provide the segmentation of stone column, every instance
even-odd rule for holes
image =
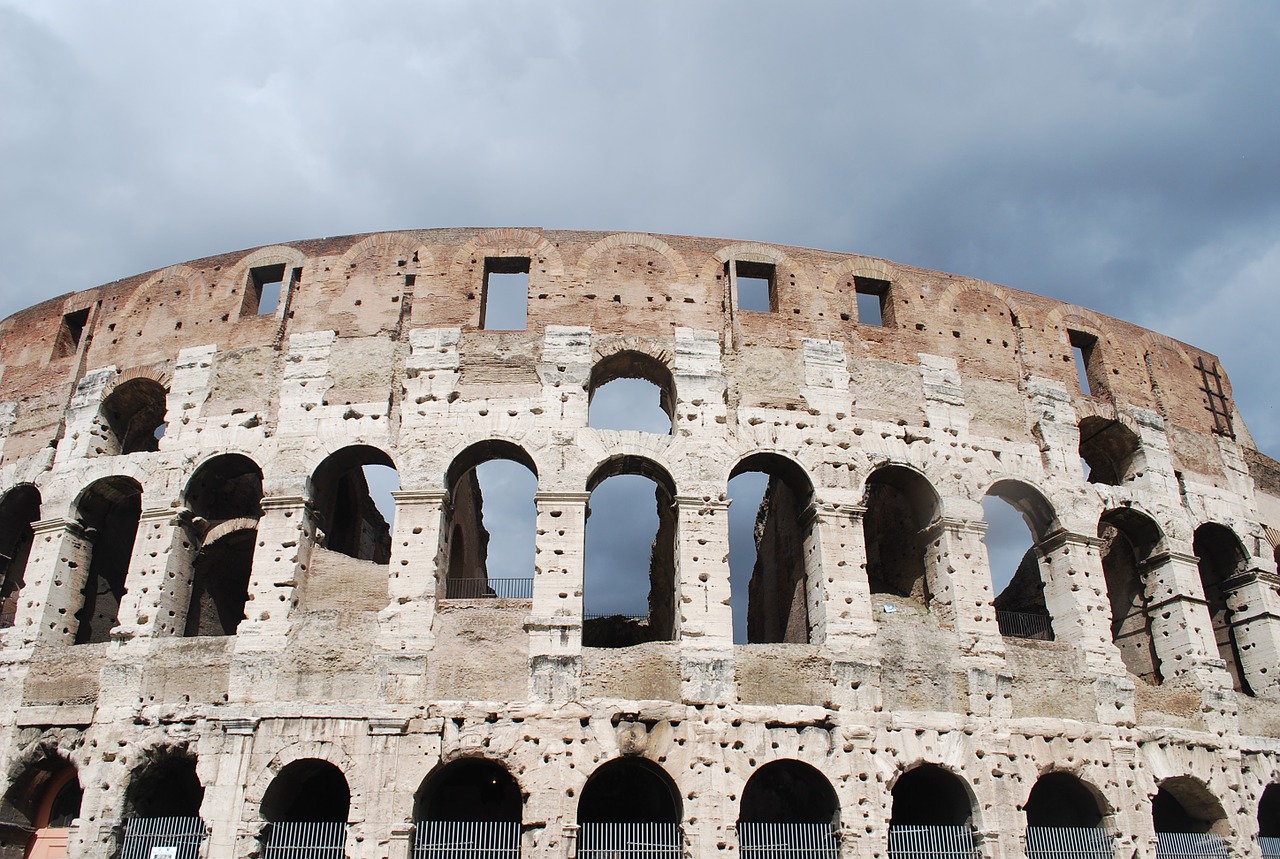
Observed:
[[[312,510],[303,496],[266,496],[261,501],[263,515],[258,524],[257,535],[258,543],[254,555],[244,619],[238,630],[237,651],[275,650],[282,647],[290,628],[290,615],[297,603],[309,568],[315,530]]]
[[[1218,655],[1211,619],[1202,595],[1202,586],[1199,578],[1198,559],[1193,555],[1169,551],[1153,553],[1141,566],[1145,587],[1146,610],[1162,677],[1167,680],[1192,675],[1198,685],[1229,690],[1232,684],[1225,665]]]
[[[927,532],[926,578],[930,599],[930,609],[944,625],[953,625],[961,640],[962,651],[992,666],[1003,664],[1004,648],[995,615],[991,573],[983,536],[987,529],[987,523],[980,519],[970,520],[945,517],[933,524]]]
[[[440,536],[446,497],[444,491],[399,491],[391,493],[396,504],[389,569],[389,605],[378,615],[384,647],[393,650],[407,649],[419,653],[429,649],[433,640],[432,625],[435,614],[439,573]]]
[[[14,629],[22,646],[29,646],[39,642],[73,645],[77,627],[75,616],[82,603],[81,592],[84,587],[92,554],[92,542],[79,523],[56,517],[32,523],[34,535],[16,615]]]
[[[805,546],[806,571],[814,597],[810,605],[811,642],[821,644],[837,652],[856,650],[873,645],[876,632],[866,568],[866,549],[863,519],[867,509],[862,506],[815,502],[806,513],[810,524]]]
[[[112,637],[118,640],[183,634],[193,580],[194,560],[199,547],[187,521],[187,511],[165,507],[144,509],[140,516],[126,583],[126,592],[120,604],[117,627],[112,631]]]
[[[586,514],[590,494],[585,492],[540,492],[535,495],[536,518],[536,539],[532,610],[525,624],[529,636],[530,700],[548,702],[573,700],[577,696],[581,678],[581,660]]]
[[[729,502],[679,495],[675,500],[677,511],[676,581],[677,593],[677,638],[680,648],[683,697],[689,703],[728,703],[736,698],[733,665],[733,620],[730,583],[728,517]]]
[[[1054,638],[1082,651],[1087,671],[1122,675],[1126,673],[1111,637],[1111,616],[1100,552],[1102,540],[1058,530],[1034,546],[1039,559],[1046,606],[1052,619]]]
[[[1280,577],[1260,565],[1260,559],[1251,559],[1253,565],[1241,571],[1223,583],[1223,590],[1230,612],[1230,620],[1240,670],[1253,694],[1274,695],[1280,683],[1280,672],[1273,670],[1280,661],[1280,594],[1276,593],[1280,585]]]

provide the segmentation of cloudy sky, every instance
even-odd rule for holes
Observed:
[[[856,252],[968,275],[1086,305],[1217,352],[1233,380],[1240,408],[1262,450],[1280,457],[1276,326],[1280,303],[1280,3],[973,0],[763,4],[758,2],[608,3],[327,2],[0,0],[0,315],[54,295],[211,253],[293,239],[390,229],[458,225],[529,225],[725,236]]]

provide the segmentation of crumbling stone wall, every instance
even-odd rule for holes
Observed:
[[[137,805],[128,789],[160,760],[194,761],[210,857],[258,856],[271,810],[267,792],[290,763],[325,762],[349,785],[347,853],[352,859],[406,859],[420,787],[443,764],[468,757],[497,761],[519,783],[524,854],[551,858],[576,854],[577,801],[593,772],[620,756],[658,766],[677,788],[685,855],[736,857],[740,797],[762,765],[786,759],[812,767],[834,790],[843,856],[886,856],[896,787],[920,765],[960,780],[971,807],[962,815],[988,859],[1022,856],[1028,796],[1046,771],[1067,772],[1090,788],[1121,855],[1154,856],[1154,798],[1180,795],[1238,855],[1256,855],[1261,795],[1280,778],[1280,478],[1280,465],[1256,451],[1214,355],[1118,320],[1002,286],[857,255],[704,238],[513,229],[444,229],[322,239],[207,257],[49,300],[0,322],[0,529],[15,558],[5,562],[0,685],[0,855],[21,855],[40,785],[70,766],[84,791],[69,855],[112,856]],[[602,473],[641,473],[662,486],[649,621],[664,626],[660,639],[602,649],[583,640],[583,544],[589,492]],[[515,458],[537,475],[536,571],[527,593],[452,596],[445,585],[453,563],[474,579],[499,533],[485,533],[472,468],[490,457]],[[775,483],[760,529],[757,591],[778,602],[766,643],[735,644],[728,562],[728,478],[768,460]],[[1015,501],[1037,537],[1022,577],[1051,617],[1052,641],[1001,636],[983,534],[982,499],[991,491]],[[592,429],[586,417],[594,387],[629,372],[660,386],[671,434]],[[253,552],[239,623],[187,623],[215,544],[234,532]],[[512,332],[483,329],[487,271],[528,271],[527,327]],[[246,501],[204,508],[192,480],[214,458],[242,456],[262,474]],[[85,644],[77,642],[95,547],[112,545],[123,579]],[[361,479],[336,479],[371,462],[398,469],[394,522],[383,522]],[[1231,538],[1209,616],[1195,534],[1206,525]],[[136,503],[136,529],[103,515],[94,486]],[[767,279],[769,310],[741,309],[739,278]],[[858,293],[878,295],[884,324],[858,318]],[[275,305],[260,296],[268,277],[282,284]],[[1087,394],[1076,377],[1075,350],[1085,359]]]

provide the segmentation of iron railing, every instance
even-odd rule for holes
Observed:
[[[618,618],[630,621],[648,621],[648,614],[623,614],[614,612],[608,613],[584,613],[583,618],[584,622],[589,621],[600,620],[608,618]]]
[[[619,823],[583,822],[580,827],[577,853],[578,859],[681,859],[681,839],[679,823]]]
[[[1053,640],[1051,618],[1047,615],[1020,612],[1004,611],[996,611],[996,617],[1000,634],[1005,637],[1040,640]]]
[[[1114,859],[1114,839],[1111,833],[1101,827],[1057,827],[1033,826],[1026,829],[1026,859]]]
[[[892,859],[977,859],[972,830],[968,825],[891,825],[889,831],[889,854]]]
[[[739,821],[737,827],[741,859],[838,859],[839,843],[835,828],[832,824],[770,823]]]
[[[347,824],[343,822],[277,822],[270,826],[263,855],[264,859],[344,859]]]
[[[420,821],[416,822],[412,859],[517,859],[520,854],[520,823],[515,821]]]
[[[1157,832],[1157,859],[1227,859],[1229,854],[1224,839],[1219,835],[1212,833],[1177,833]]]
[[[120,859],[150,859],[154,848],[171,847],[174,859],[198,859],[200,849],[206,835],[206,826],[200,817],[169,817],[147,818],[135,817],[126,819]]]
[[[1259,843],[1263,859],[1280,859],[1280,837],[1259,836]]]
[[[445,580],[445,598],[462,600],[477,599],[532,599],[533,578],[456,578]]]

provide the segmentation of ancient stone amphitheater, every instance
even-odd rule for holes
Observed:
[[[312,240],[196,260],[50,300],[0,322],[0,643],[0,857],[342,857],[370,859],[949,857],[1076,859],[1280,856],[1280,594],[1274,547],[1280,535],[1280,466],[1255,449],[1215,356],[1108,316],[981,281],[854,255],[719,239],[518,229],[443,229]],[[598,487],[624,474],[647,481],[653,540],[640,572],[591,570],[591,529],[617,526],[588,513]],[[487,560],[514,535],[486,520],[479,470],[498,460],[530,472],[528,569],[491,569]],[[728,483],[743,474],[763,475],[753,567],[730,577]],[[630,380],[655,391],[664,430],[603,428],[594,413],[609,387]],[[985,511],[1006,501],[1022,515],[1034,546],[1014,571],[991,569]],[[624,575],[648,595],[637,611],[592,612]],[[400,486],[380,512],[366,475],[394,467]]]

